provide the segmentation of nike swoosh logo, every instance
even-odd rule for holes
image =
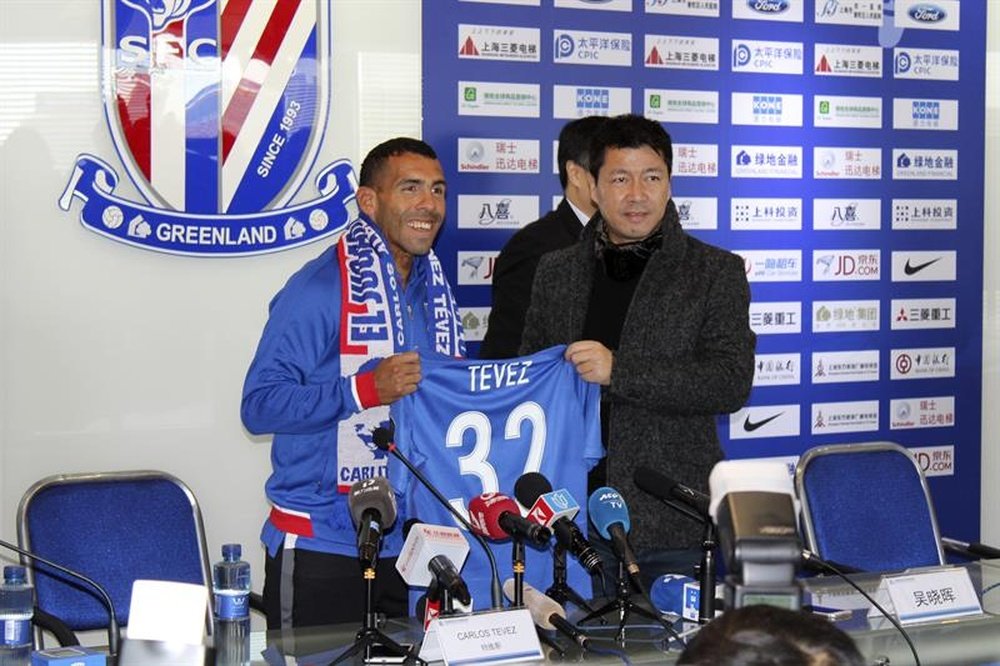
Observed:
[[[909,258],[904,267],[904,271],[906,275],[913,275],[917,273],[931,265],[939,261],[940,261],[940,257],[927,262],[921,264],[915,265],[911,265]]]
[[[780,412],[762,420],[755,422],[751,421],[748,414],[745,420],[743,426],[744,431],[749,432],[755,431],[781,416],[784,412]]]

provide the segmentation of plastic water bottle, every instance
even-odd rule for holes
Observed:
[[[250,665],[249,642],[250,637],[249,596],[251,584],[249,563],[241,560],[241,546],[237,544],[224,544],[222,548],[223,559],[214,565],[213,574],[216,662],[217,666],[246,666]]]
[[[0,666],[30,666],[32,643],[33,591],[32,586],[27,583],[25,566],[5,566],[3,572],[3,582],[0,586],[0,647]]]

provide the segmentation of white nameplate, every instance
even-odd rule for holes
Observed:
[[[880,585],[878,598],[888,604],[887,610],[893,613],[902,625],[906,625],[972,615],[982,615],[982,609],[967,570],[963,568],[949,568],[940,570],[896,576],[884,577]],[[882,616],[878,610],[871,608],[868,613],[869,620],[878,620]]]
[[[427,635],[436,635],[436,641],[440,650],[440,657],[447,666],[459,666],[484,663],[497,664],[524,661],[540,660],[544,658],[532,618],[528,610],[523,608],[501,611],[442,617],[432,622]],[[434,652],[433,645],[426,645],[429,655]],[[426,659],[422,645],[421,658]],[[425,635],[425,644],[429,641]]]

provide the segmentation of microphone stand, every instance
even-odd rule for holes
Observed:
[[[690,507],[680,502],[661,498],[661,501],[669,507],[702,524],[704,528],[701,547],[702,555],[697,575],[699,582],[699,612],[698,623],[704,624],[714,619],[716,606],[715,549],[717,544],[716,537],[716,529],[712,520]]]
[[[373,648],[379,646],[392,655],[403,659],[405,664],[414,661],[420,664],[426,664],[426,662],[379,630],[376,625],[376,615],[374,607],[374,586],[376,575],[376,568],[377,558],[369,562],[363,562],[364,568],[363,575],[366,583],[365,604],[362,628],[357,632],[354,643],[327,666],[333,666],[359,653],[363,654],[364,663],[370,663],[373,657]]]
[[[625,642],[625,628],[631,612],[658,623],[673,632],[673,627],[662,617],[634,603],[631,599],[629,589],[629,579],[625,573],[624,563],[619,560],[619,570],[617,584],[617,594],[615,598],[600,608],[587,614],[576,623],[580,625],[592,619],[601,617],[614,610],[618,610],[619,624],[616,641],[623,646]]]
[[[715,554],[716,540],[715,527],[712,521],[708,520],[704,524],[704,530],[702,544],[702,557],[698,576],[699,582],[699,613],[698,620],[701,625],[709,622],[715,617],[716,597]]]
[[[593,607],[588,604],[585,599],[568,585],[566,561],[566,549],[557,542],[553,549],[553,584],[545,591],[546,595],[563,605],[570,601],[582,609],[590,613],[594,612]],[[602,625],[607,623],[601,616]]]
[[[512,605],[519,608],[524,606],[523,594],[524,590],[525,556],[525,552],[523,540],[515,536],[512,540],[512,565],[514,585],[514,595],[512,601]]]

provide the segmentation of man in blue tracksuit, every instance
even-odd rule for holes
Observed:
[[[374,148],[363,161],[356,198],[361,215],[349,225],[337,243],[301,268],[272,300],[268,320],[244,384],[241,411],[244,426],[254,434],[273,433],[271,458],[273,471],[265,486],[272,509],[260,537],[266,548],[264,598],[269,629],[359,621],[364,603],[365,584],[357,557],[356,531],[348,510],[347,492],[356,481],[386,474],[387,457],[372,444],[371,430],[388,420],[388,405],[415,390],[421,376],[418,349],[450,356],[465,355],[461,329],[451,290],[431,247],[444,221],[446,180],[433,148],[421,141],[397,137]],[[406,615],[406,588],[393,566],[402,544],[401,517],[384,538],[377,574],[376,610],[395,616]]]

